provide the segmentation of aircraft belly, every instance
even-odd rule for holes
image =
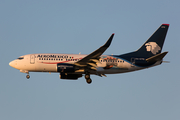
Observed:
[[[126,71],[128,71],[128,69],[117,68],[113,69],[113,68],[110,69],[98,68],[97,73],[108,74],[122,73]]]

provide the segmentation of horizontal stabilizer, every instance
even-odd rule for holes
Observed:
[[[154,62],[162,60],[164,57],[168,52],[162,52],[164,53],[160,53],[156,55],[146,59],[147,62]]]
[[[161,61],[164,63],[170,63],[170,61]]]

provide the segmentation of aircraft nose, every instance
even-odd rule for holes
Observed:
[[[14,61],[12,61],[8,64],[12,67],[16,67],[15,66],[17,63]]]
[[[9,66],[11,66],[11,68],[13,63],[11,62],[13,61],[9,62]]]

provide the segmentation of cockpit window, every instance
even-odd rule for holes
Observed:
[[[16,58],[20,60],[24,59],[24,57],[18,57],[20,58]]]

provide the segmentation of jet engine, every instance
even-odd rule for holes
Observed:
[[[76,80],[80,77],[82,77],[82,74],[70,74],[64,73],[60,73],[60,79],[65,79]]]

